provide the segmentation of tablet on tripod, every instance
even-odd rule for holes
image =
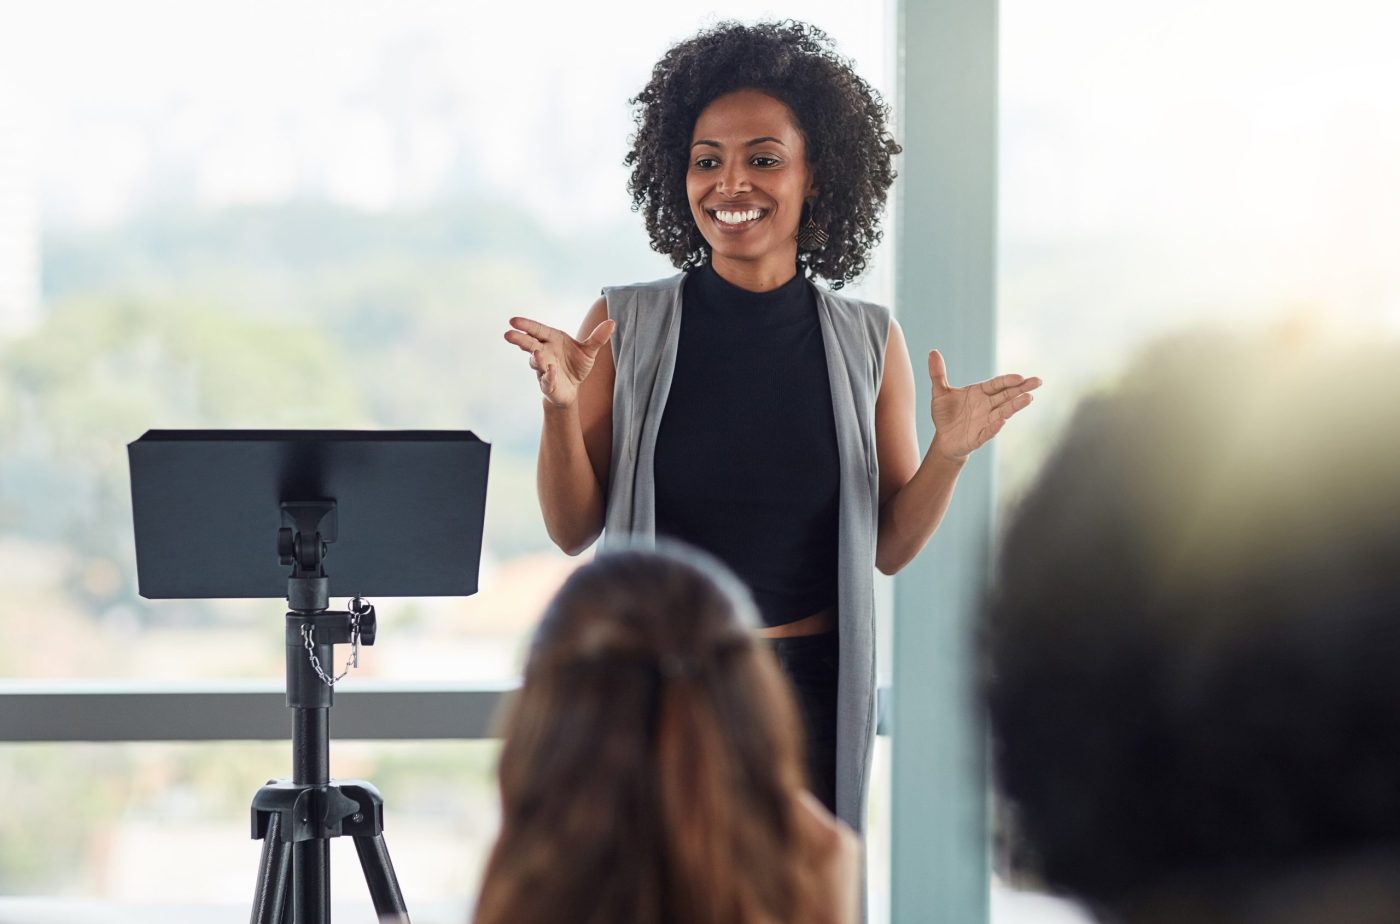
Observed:
[[[373,785],[361,780],[332,780],[329,775],[329,712],[337,679],[326,672],[337,644],[361,645],[375,643],[375,610],[362,597],[470,595],[477,589],[490,446],[466,431],[274,431],[152,430],[128,445],[139,590],[147,599],[284,598],[288,604],[284,625],[287,701],[292,711],[292,778],[268,782],[252,800],[252,834],[264,842],[254,894],[252,924],[327,924],[329,920],[329,840],[343,835],[353,838],[379,920],[408,922],[407,910],[383,838],[383,800]],[[347,612],[328,610],[332,579],[342,595],[355,595]]]

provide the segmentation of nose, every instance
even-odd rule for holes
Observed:
[[[741,161],[737,163],[727,163],[722,167],[717,186],[717,191],[721,194],[732,198],[752,189],[748,176],[747,165]]]

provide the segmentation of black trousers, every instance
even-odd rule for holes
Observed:
[[[839,633],[834,630],[816,635],[767,639],[778,662],[793,688],[803,724],[806,749],[806,765],[809,788],[830,811],[835,813],[837,686],[839,659]]]

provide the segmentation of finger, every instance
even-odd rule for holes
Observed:
[[[1034,390],[1040,387],[1044,382],[1038,377],[1026,378],[1018,374],[1005,374],[986,381],[980,384],[983,392],[989,395],[1010,390],[1017,392]]]
[[[1027,393],[1023,393],[1002,404],[997,410],[1000,420],[1004,422],[1018,412],[1031,404],[1034,399],[1033,395]]]
[[[541,374],[539,380],[540,387],[543,394],[547,396],[553,394],[555,386],[554,364],[549,364]]]
[[[940,351],[936,350],[930,351],[928,358],[928,369],[931,381],[936,392],[952,390],[947,377],[946,365]]]
[[[980,387],[983,392],[990,395],[1000,392],[1008,388],[1013,388],[1022,384],[1024,378],[1018,374],[1003,374],[980,383]]]
[[[531,369],[535,370],[537,375],[543,375],[544,371],[543,355],[541,351],[537,350],[532,352],[528,363]]]
[[[534,320],[522,317],[513,317],[508,320],[512,327],[541,341],[546,342],[559,336],[562,332]]]
[[[514,330],[506,332],[504,336],[506,341],[527,352],[533,353],[539,350],[543,347],[543,343],[532,336]]]
[[[594,328],[583,342],[585,348],[595,351],[609,340],[616,327],[616,322],[611,319],[605,319]]]
[[[1036,390],[1044,383],[1039,377],[1034,377],[1026,379],[1016,376],[1019,381],[1013,384],[1010,384],[996,391],[1001,394],[1006,395],[1013,395]]]
[[[1042,381],[1033,378],[1025,381],[1019,385],[1010,387],[992,395],[990,399],[990,404],[993,409],[1000,407],[1004,404],[1011,401],[1040,387]]]

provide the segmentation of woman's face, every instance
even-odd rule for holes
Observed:
[[[730,261],[758,262],[789,273],[795,265],[797,248],[795,239],[804,201],[814,190],[806,159],[804,139],[789,108],[776,98],[755,89],[742,89],[717,98],[701,112],[693,129],[687,178],[687,192],[693,218],[711,248],[717,269]]]

